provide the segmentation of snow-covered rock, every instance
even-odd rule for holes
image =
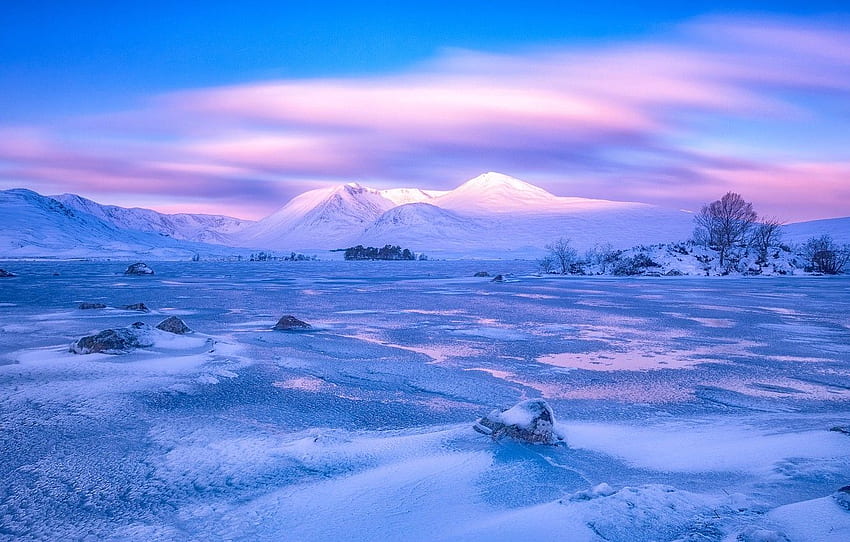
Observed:
[[[191,329],[179,318],[175,316],[172,316],[160,322],[156,325],[156,329],[175,334],[182,335],[191,332]]]
[[[95,335],[83,337],[70,345],[70,352],[77,354],[90,354],[95,353],[118,354],[126,353],[134,349],[153,346],[154,342],[151,332],[151,327],[141,322],[136,322],[125,328],[107,329]]]
[[[833,499],[843,508],[850,511],[850,485],[841,488],[833,494]]]
[[[285,315],[279,319],[273,328],[275,330],[281,331],[302,330],[310,329],[313,326],[291,315]]]
[[[486,416],[479,419],[474,426],[475,431],[488,435],[497,440],[505,436],[519,440],[533,443],[554,444],[563,442],[564,438],[556,431],[554,413],[546,401],[539,399],[531,399],[519,403],[507,410],[494,410]]]
[[[146,264],[142,262],[138,262],[133,264],[132,264],[125,270],[124,275],[153,275],[154,271]]]

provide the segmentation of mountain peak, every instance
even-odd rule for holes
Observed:
[[[450,192],[436,199],[436,204],[442,207],[453,209],[479,209],[495,212],[508,212],[533,209],[539,209],[543,206],[557,201],[558,197],[543,189],[505,174],[494,172],[487,172],[464,183]]]

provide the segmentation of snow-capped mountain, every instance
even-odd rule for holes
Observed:
[[[446,255],[519,255],[541,253],[545,245],[562,236],[570,237],[578,248],[590,247],[597,243],[608,242],[623,248],[642,243],[655,243],[688,238],[692,231],[692,217],[689,213],[638,203],[556,196],[536,186],[503,174],[490,172],[468,181],[451,191],[431,191],[412,188],[376,190],[355,183],[308,192],[296,197],[276,213],[246,228],[232,237],[239,245],[281,250],[335,249],[358,244],[370,245],[399,244],[421,251]]]
[[[0,215],[2,222],[0,233],[0,257],[7,258],[49,257],[61,258],[106,257],[119,259],[145,256],[155,259],[187,259],[195,254],[218,255],[234,252],[226,247],[177,240],[160,234],[120,228],[93,215],[68,206],[56,200],[25,189],[0,190]]]
[[[294,198],[278,211],[235,234],[232,238],[237,244],[275,249],[338,248],[353,240],[385,212],[398,205],[379,190],[364,187],[356,183],[349,183],[344,185],[308,191]]]
[[[143,208],[126,208],[118,206],[101,204],[74,194],[62,194],[50,197],[69,207],[95,216],[119,228],[160,233],[178,239],[208,243],[227,244],[229,240],[228,235],[236,232],[253,223],[252,221],[217,215],[195,214],[166,214]]]

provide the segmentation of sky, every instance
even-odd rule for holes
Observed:
[[[305,190],[354,181],[378,188],[409,186],[445,190],[488,170],[509,174],[561,195],[644,202],[693,211],[731,190],[742,194],[761,213],[788,222],[850,215],[850,5],[846,1],[536,2],[254,2],[75,2],[37,1],[6,3],[0,18],[0,189],[23,187],[45,194],[76,193],[103,203],[154,208],[166,212],[209,212],[254,219],[268,215]]]

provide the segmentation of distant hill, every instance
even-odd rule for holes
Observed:
[[[64,258],[84,258],[88,257],[126,259],[144,256],[154,259],[189,259],[195,254],[210,255],[231,253],[232,249],[220,246],[188,242],[175,239],[160,234],[120,228],[93,215],[68,206],[56,200],[25,189],[0,190],[0,216],[2,220],[0,231],[0,257],[7,258],[47,257]]]
[[[226,244],[230,241],[227,236],[253,223],[252,221],[217,215],[195,214],[166,214],[143,208],[126,208],[118,206],[101,204],[74,194],[63,194],[50,197],[69,207],[95,216],[119,228],[160,233],[177,239],[207,243]]]

